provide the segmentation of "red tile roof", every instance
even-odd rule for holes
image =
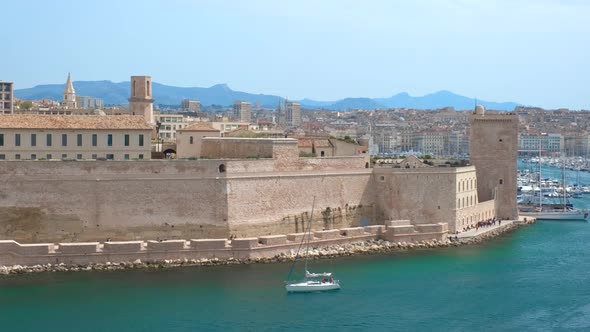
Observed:
[[[0,129],[106,129],[134,129],[151,130],[152,128],[145,120],[143,116],[117,115],[30,115],[8,114],[6,115],[0,115]]]

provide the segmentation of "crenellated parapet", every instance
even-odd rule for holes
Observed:
[[[299,247],[303,239],[314,247],[319,247],[344,244],[362,241],[382,239],[409,242],[421,240],[444,240],[447,235],[446,225],[401,225],[395,222],[390,222],[386,225],[377,225],[326,230],[309,233],[298,233],[231,239],[206,239],[147,241],[124,241],[21,244],[13,240],[0,240],[0,266],[17,265],[54,264],[58,263],[86,265],[103,263],[130,262],[139,259],[144,262],[153,262],[170,259],[210,259],[214,258],[225,259],[233,258],[240,259],[271,257],[283,253],[291,253]],[[406,226],[409,231],[400,231]],[[310,239],[304,239],[307,234]]]

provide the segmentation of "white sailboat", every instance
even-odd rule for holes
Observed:
[[[288,280],[292,273],[298,258],[303,243],[306,243],[305,266],[305,278],[302,280],[293,282],[287,281],[285,285],[287,292],[314,292],[336,290],[340,289],[339,280],[334,279],[331,272],[311,273],[308,269],[309,240],[311,237],[311,227],[315,205],[315,197],[314,197],[309,225],[305,231],[302,241],[299,247],[294,261],[291,267],[287,280]]]

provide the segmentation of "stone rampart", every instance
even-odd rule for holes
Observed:
[[[117,253],[136,252],[142,250],[144,242],[140,241],[121,241],[117,242],[105,242],[103,245],[103,251],[111,253]]]
[[[190,242],[190,246],[192,249],[199,250],[206,250],[225,249],[227,244],[227,240],[225,239],[191,239]]]
[[[168,260],[188,259],[192,260],[217,258],[222,259],[237,258],[241,259],[273,257],[280,254],[290,254],[300,247],[304,233],[295,234],[241,238],[237,238],[230,241],[223,239],[204,239],[156,241],[143,241],[68,243],[21,244],[12,240],[0,240],[0,266],[17,265],[54,264],[58,263],[86,265],[91,264],[105,263],[132,262],[138,259],[144,262],[152,262]],[[407,226],[396,226],[388,228],[387,233],[382,233],[385,228],[382,224],[372,226],[338,229],[314,232],[315,236],[309,240],[310,247],[318,247],[336,245],[383,238],[400,242],[409,242],[433,239],[445,239],[447,234],[442,225],[437,225],[439,233],[421,233],[416,231],[410,234],[404,234],[390,233],[394,228]]]
[[[349,227],[375,223],[371,192],[366,191],[371,179],[371,169],[364,169],[363,158],[345,157],[341,158],[299,158],[291,164],[283,165],[290,171],[277,171],[277,160],[185,160],[163,161],[20,161],[0,162],[0,239],[13,239],[24,243],[61,242],[151,240],[243,237],[283,234],[302,231],[302,219],[311,212],[312,195],[319,196],[316,208],[330,211],[324,216],[319,214],[315,217],[314,229]]]
[[[287,242],[287,236],[285,235],[273,235],[271,236],[263,236],[259,237],[259,240],[260,244],[265,245],[277,245],[286,244]]]
[[[99,242],[89,242],[87,243],[59,243],[59,252],[63,254],[93,254],[99,251]]]
[[[184,240],[174,240],[158,241],[151,240],[147,241],[147,249],[150,250],[166,251],[173,250],[180,250],[185,249],[186,241]]]
[[[447,225],[446,223],[440,223],[436,224],[429,224],[407,225],[402,225],[388,226],[383,237],[386,240],[393,242],[413,242],[435,240],[444,240],[448,234]]]

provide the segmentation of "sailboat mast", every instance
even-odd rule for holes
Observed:
[[[541,170],[541,164],[542,166],[541,159],[541,143],[539,140],[539,161],[538,159],[539,167],[539,177],[538,181],[539,191],[539,212],[542,212],[542,196],[543,198],[542,191],[542,186],[541,181],[542,183]]]
[[[566,156],[562,155],[562,178],[563,196],[563,210],[566,211],[567,199],[566,183],[565,170],[565,157]]]
[[[313,200],[311,214],[309,222],[308,230],[307,235],[303,235],[306,236],[307,236],[306,245],[305,265],[305,272],[307,275],[308,267],[308,259],[309,247],[309,243],[311,235],[311,228],[313,219],[313,215],[315,206],[315,199],[316,197],[314,195]]]

